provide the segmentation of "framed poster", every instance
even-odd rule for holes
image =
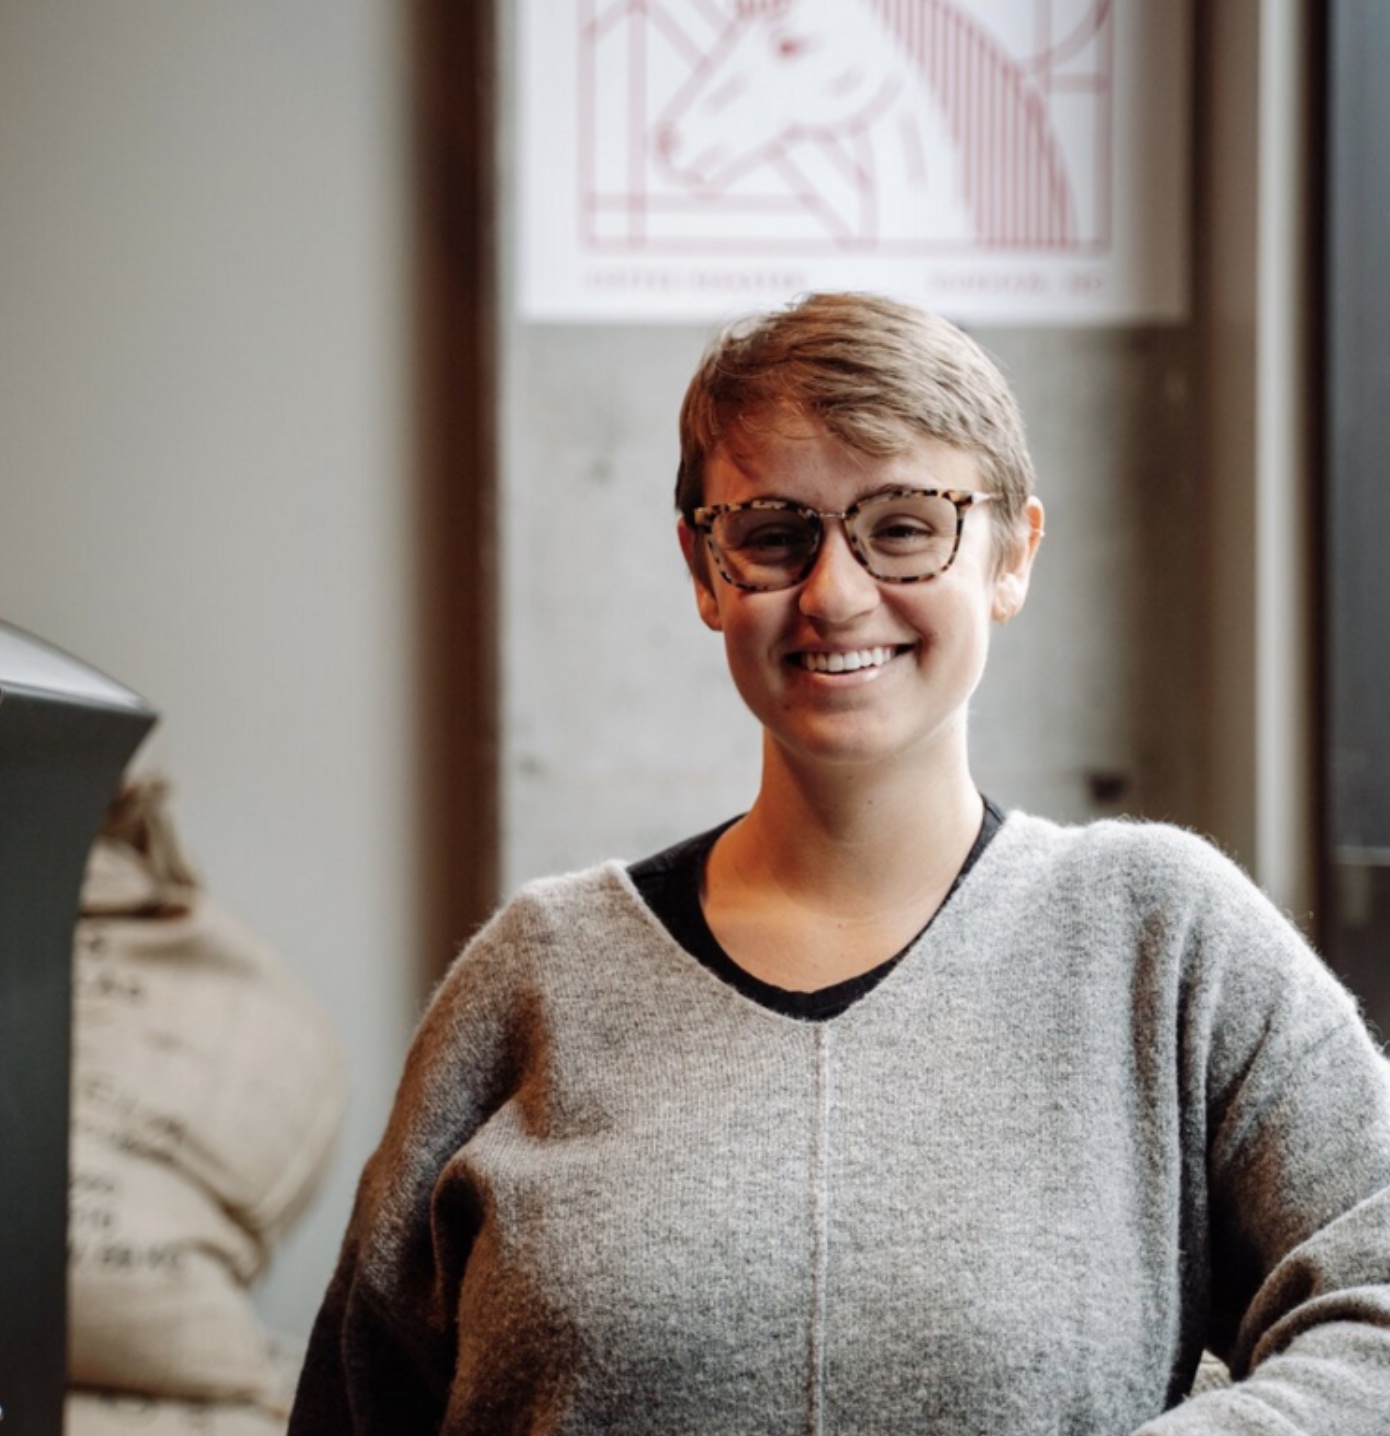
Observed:
[[[687,0],[521,0],[519,40],[520,305],[523,318],[545,321],[707,320],[771,304],[810,288],[866,289],[898,295],[966,321],[1033,324],[1174,321],[1185,318],[1188,296],[1190,17],[1186,0]]]

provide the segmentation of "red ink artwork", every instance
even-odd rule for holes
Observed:
[[[839,254],[888,257],[1018,255],[1101,256],[1111,245],[1114,58],[1112,0],[1018,0],[995,10],[1013,22],[1007,33],[952,0],[582,0],[578,7],[578,240],[588,254],[743,256]]]

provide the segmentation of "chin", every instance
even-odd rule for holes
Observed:
[[[930,762],[933,756],[955,746],[956,739],[964,734],[964,721],[950,720],[934,729],[913,734],[855,731],[831,724],[809,725],[790,732],[767,729],[770,740],[794,759],[833,768],[876,768]]]

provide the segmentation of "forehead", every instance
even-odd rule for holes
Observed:
[[[708,504],[745,502],[754,498],[787,498],[828,510],[840,510],[871,493],[889,487],[979,489],[980,479],[976,456],[969,451],[928,436],[903,431],[901,449],[878,455],[854,447],[833,435],[817,421],[797,416],[774,423],[746,427],[714,451],[705,467],[703,500]]]

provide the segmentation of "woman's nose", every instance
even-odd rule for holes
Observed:
[[[800,610],[808,617],[828,623],[843,624],[874,608],[881,599],[878,584],[855,556],[841,522],[833,519],[827,523],[812,569],[802,584],[799,599]]]

